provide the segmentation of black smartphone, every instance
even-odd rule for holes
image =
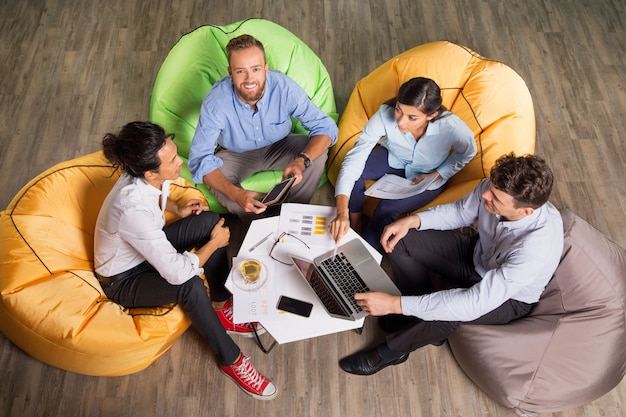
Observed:
[[[313,306],[311,303],[295,299],[290,297],[284,296],[280,296],[276,309],[288,312],[305,317],[309,317]]]
[[[295,177],[289,177],[289,178],[275,185],[267,194],[261,202],[267,205],[273,205],[282,203],[285,199],[289,191],[295,180]]]

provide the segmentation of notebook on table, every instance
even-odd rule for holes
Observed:
[[[359,239],[353,239],[338,248],[336,256],[332,256],[335,251],[331,250],[311,260],[294,255],[289,256],[301,275],[314,291],[329,314],[334,317],[350,320],[357,320],[369,314],[359,307],[354,299],[354,294],[358,292],[379,291],[394,295],[401,295],[400,291]]]

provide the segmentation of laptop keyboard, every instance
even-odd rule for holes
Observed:
[[[347,316],[345,309],[339,304],[334,295],[323,280],[317,271],[314,270],[310,277],[309,282],[314,291],[320,299],[328,311],[328,312],[336,315]]]
[[[353,267],[349,262],[343,253],[339,253],[334,257],[329,258],[321,262],[333,278],[340,290],[348,299],[355,311],[359,312],[362,311],[354,299],[354,294],[357,293],[368,292],[369,289]]]

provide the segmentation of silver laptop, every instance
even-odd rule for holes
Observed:
[[[350,320],[357,320],[369,314],[359,307],[354,299],[354,294],[358,292],[380,291],[395,295],[401,295],[400,291],[376,261],[362,242],[358,239],[353,239],[338,248],[337,255],[333,256],[333,250],[316,257],[313,261],[305,259],[295,255],[289,255],[296,268],[318,297],[329,314],[334,317]]]

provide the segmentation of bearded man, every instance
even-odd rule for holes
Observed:
[[[204,183],[228,210],[243,219],[250,220],[268,208],[258,199],[264,194],[254,190],[245,190],[240,185],[243,180],[258,172],[268,170],[284,170],[283,179],[292,176],[296,178],[289,197],[290,202],[309,203],[324,171],[328,148],[337,141],[337,127],[334,121],[317,107],[298,84],[281,72],[269,69],[262,43],[250,35],[242,35],[230,40],[227,46],[229,75],[216,82],[203,101],[199,121],[189,153],[189,168],[196,183]],[[291,134],[292,117],[299,120],[310,135]]]

